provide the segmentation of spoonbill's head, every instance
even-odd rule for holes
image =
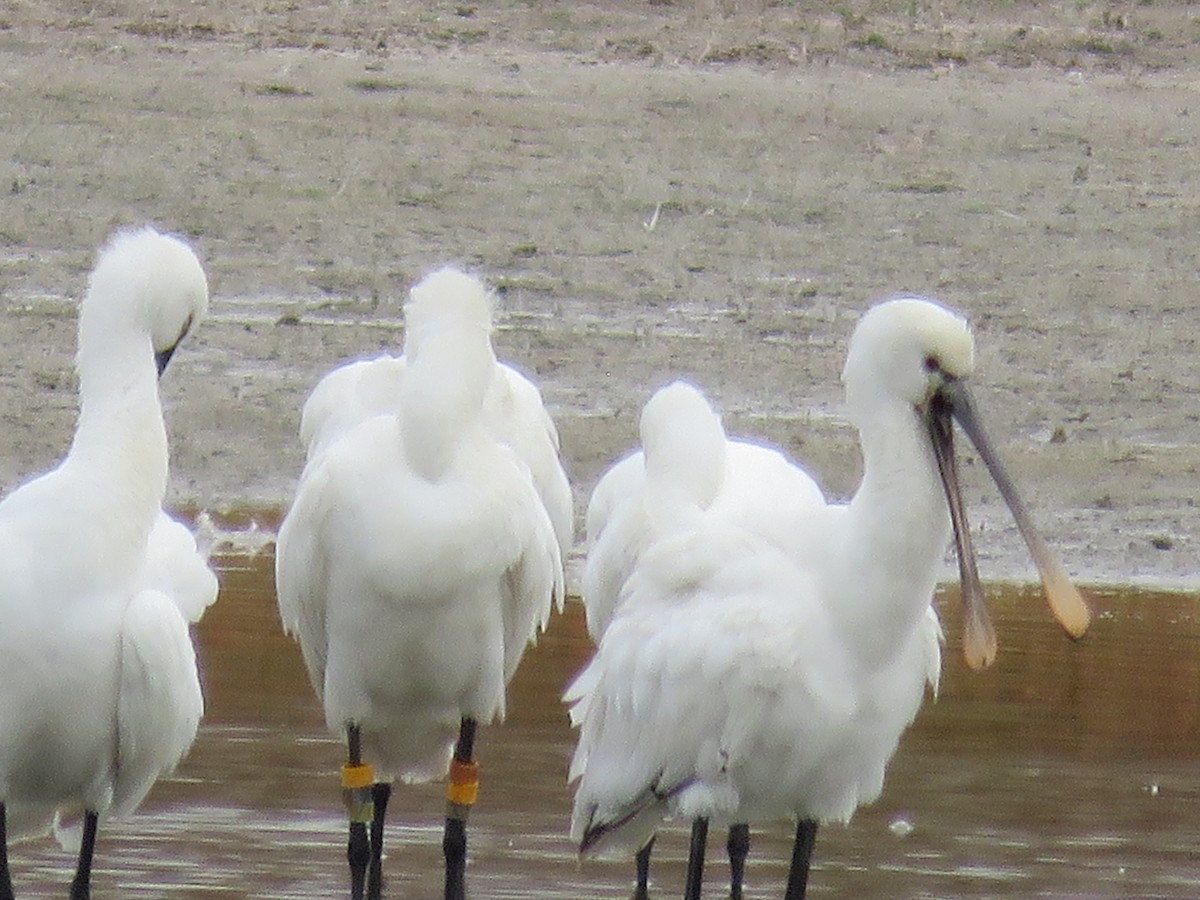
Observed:
[[[149,227],[118,232],[103,249],[90,279],[88,294],[81,309],[79,343],[81,355],[106,344],[116,343],[114,331],[131,330],[149,335],[160,376],[183,337],[207,312],[209,296],[206,276],[193,250],[179,238],[161,233]]]
[[[497,376],[496,359],[490,340],[493,297],[480,279],[448,266],[427,276],[411,289],[405,308],[404,376],[397,400],[405,450],[409,462],[424,478],[439,478],[451,461],[450,447],[458,446],[465,433],[484,424],[486,398]]]
[[[965,318],[932,301],[920,298],[898,298],[877,305],[865,314],[855,331],[843,376],[852,413],[860,417],[871,414],[876,403],[901,400],[912,406],[930,442],[949,505],[959,563],[964,616],[964,653],[971,668],[984,668],[996,658],[996,638],[985,605],[960,489],[953,443],[953,421],[957,421],[975,447],[1009,507],[1037,567],[1053,614],[1071,637],[1081,637],[1090,623],[1090,610],[1048,546],[1043,542],[981,425],[967,382],[974,362],[974,339]]]
[[[640,436],[644,452],[647,476],[653,484],[674,487],[700,508],[706,508],[715,498],[724,475],[726,437],[720,418],[697,387],[683,381],[677,381],[658,390],[644,406],[640,420]]]
[[[493,322],[494,297],[481,280],[451,266],[446,266],[426,276],[412,288],[405,304],[405,356],[413,360],[419,355],[421,348],[442,335],[451,340],[458,340],[464,335],[473,335],[483,341],[489,340]]]

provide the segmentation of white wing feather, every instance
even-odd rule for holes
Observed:
[[[327,653],[326,598],[329,586],[328,560],[322,538],[328,509],[329,472],[324,457],[314,460],[305,468],[291,508],[281,524],[277,539],[275,564],[277,601],[284,630],[299,642],[311,683],[319,698],[323,697]]]
[[[116,772],[111,813],[116,816],[127,815],[141,802],[158,776],[173,769],[189,749],[195,737],[204,706],[188,624],[173,600],[161,592],[149,590],[138,593],[128,604],[122,625],[121,664],[117,714],[118,736]]]
[[[335,368],[323,377],[314,388],[305,402],[301,415],[300,436],[309,460],[314,459],[340,437],[362,422],[376,415],[394,411],[405,367],[404,358],[384,354],[372,359],[355,361]]]
[[[207,608],[218,598],[218,581],[205,556],[198,549],[195,537],[187,527],[164,512],[160,512],[150,534],[140,585],[144,588],[158,591],[172,599],[185,619],[190,622],[198,622]]]
[[[596,656],[567,692],[587,709],[570,775],[578,779],[572,835],[581,840],[590,829],[629,820],[610,835],[612,846],[638,848],[663,814],[706,815],[718,820],[735,812],[763,811],[770,798],[743,795],[739,775],[766,752],[760,745],[787,743],[792,773],[806,771],[829,751],[828,737],[854,712],[848,696],[834,675],[837,661],[830,659],[828,627],[816,607],[802,605],[811,598],[811,585],[780,551],[750,534],[720,529],[697,531],[663,541],[646,554],[629,584],[626,600],[604,636]],[[800,605],[788,628],[780,628],[779,603]],[[794,741],[796,717],[803,719],[801,739]],[[780,759],[779,747],[772,746],[764,758]],[[640,816],[641,806],[657,808],[652,815]],[[790,723],[786,729],[771,726],[782,719]],[[778,817],[791,810],[769,810]]]

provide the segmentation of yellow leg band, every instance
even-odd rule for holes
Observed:
[[[348,764],[342,766],[342,787],[348,789],[364,788],[372,786],[374,782],[373,767],[368,763],[354,765]]]
[[[349,822],[362,824],[370,823],[374,816],[374,809],[372,787],[374,782],[373,767],[369,764],[346,765],[342,769],[342,781],[343,795]]]
[[[471,806],[477,799],[479,785],[477,764],[473,762],[462,762],[458,760],[454,760],[451,765],[449,781],[447,785],[447,799],[452,804],[460,806]]]

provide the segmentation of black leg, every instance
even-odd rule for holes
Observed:
[[[633,900],[648,900],[649,871],[651,855],[656,838],[652,836],[636,855],[636,874],[637,880]]]
[[[6,810],[4,803],[0,803],[0,900],[14,900],[14,896],[8,864],[7,849]]]
[[[386,812],[391,790],[391,783],[378,782],[372,787],[373,815],[370,832],[371,856],[367,892],[368,900],[381,900],[383,879],[382,870],[382,849]]]
[[[687,878],[684,896],[685,900],[700,900],[707,838],[708,824],[707,818],[699,818],[693,821],[690,840]]]
[[[462,718],[460,725],[460,731],[451,767],[449,782],[447,786],[447,812],[443,845],[445,860],[445,900],[465,900],[466,821],[471,807],[476,799],[478,791],[478,769],[473,757],[476,723],[472,718]]]
[[[727,848],[730,864],[730,900],[742,900],[745,862],[750,846],[750,837],[749,824],[740,823],[730,826],[727,843]]]
[[[90,894],[90,878],[95,846],[98,818],[96,813],[88,811],[85,815],[82,840],[76,873],[71,888],[70,896],[71,900],[89,900]]]
[[[362,762],[360,729],[356,723],[347,726],[348,760],[342,771],[342,785],[349,823],[349,837],[347,851],[347,858],[350,868],[352,900],[363,900],[365,891],[367,870],[371,857],[371,852],[367,828],[373,820],[372,797],[373,772],[371,766]]]
[[[812,820],[801,820],[797,827],[790,872],[784,900],[804,900],[806,891],[812,851],[814,846],[817,828],[817,823]]]
[[[364,900],[365,894],[366,874],[370,858],[369,839],[367,833],[367,827],[364,823],[353,822],[349,824],[349,836],[347,848],[347,858],[350,869],[351,885],[351,900]]]

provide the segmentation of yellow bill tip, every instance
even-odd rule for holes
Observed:
[[[977,671],[988,667],[995,661],[997,654],[997,637],[984,601],[982,586],[976,580],[963,585],[964,614],[963,621],[963,653],[968,666]]]
[[[964,656],[967,664],[973,671],[980,671],[991,666],[996,656],[996,649],[974,645],[969,642],[964,642]]]
[[[1071,638],[1080,640],[1086,632],[1091,622],[1092,613],[1082,593],[1063,573],[1059,572],[1056,577],[1044,580],[1044,585],[1047,601],[1056,619]]]

